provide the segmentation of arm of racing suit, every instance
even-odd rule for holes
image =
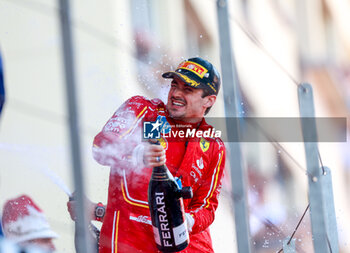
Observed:
[[[218,198],[221,188],[221,181],[225,165],[225,147],[222,141],[220,139],[220,144],[216,143],[216,147],[213,151],[213,157],[210,163],[210,165],[201,183],[200,187],[195,190],[193,199],[190,204],[188,212],[194,219],[194,224],[192,228],[192,234],[198,233],[204,230],[214,221],[215,215],[215,211],[218,205]]]
[[[143,97],[139,96],[135,96],[126,101],[113,115],[107,122],[100,133],[98,133],[94,139],[93,146],[93,158],[99,163],[103,165],[113,166],[117,163],[131,162],[131,154],[138,143],[140,143],[140,135],[134,133],[139,130],[139,124],[147,111],[147,106]]]

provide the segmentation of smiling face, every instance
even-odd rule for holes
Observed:
[[[170,116],[175,119],[185,121],[183,122],[195,123],[200,121],[204,116],[206,108],[211,107],[215,102],[217,96],[213,95],[203,97],[203,90],[199,89],[193,88],[187,85],[179,78],[175,77],[172,81],[170,90],[168,96],[167,108]]]

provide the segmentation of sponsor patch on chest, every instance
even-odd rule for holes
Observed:
[[[195,183],[200,179],[198,178],[202,178],[203,174],[204,165],[203,158],[201,157],[198,159],[196,159],[195,163],[192,164],[192,168],[190,174],[190,176],[194,179]]]
[[[134,221],[150,225],[152,225],[151,218],[151,217],[143,215],[135,215],[137,214],[130,213],[129,219],[133,221]]]

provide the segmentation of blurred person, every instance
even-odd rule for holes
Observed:
[[[172,132],[185,129],[200,131],[213,130],[212,126],[206,123],[204,116],[214,104],[220,87],[220,80],[219,73],[213,65],[204,59],[197,57],[182,62],[175,71],[163,73],[162,77],[172,79],[167,104],[163,103],[160,99],[150,99],[140,96],[135,96],[126,101],[113,115],[105,125],[100,133],[95,137],[93,145],[93,153],[95,160],[101,164],[111,166],[108,194],[108,202],[106,208],[102,203],[96,204],[90,204],[90,215],[103,222],[100,237],[100,253],[111,252],[158,252],[155,241],[148,203],[148,187],[153,167],[166,165],[174,177],[181,178],[183,186],[191,186],[193,190],[193,198],[184,200],[185,216],[190,237],[190,244],[181,252],[213,252],[209,226],[214,221],[215,211],[218,205],[218,197],[221,187],[221,180],[225,164],[225,145],[219,137],[194,137],[166,136]],[[142,142],[142,121],[154,122],[152,130],[158,129],[161,134],[159,141],[162,145],[152,145],[146,142]],[[69,201],[67,205],[72,218],[74,218],[74,201]]]
[[[53,243],[53,239],[59,237],[55,232],[51,230],[50,226],[43,212],[34,202],[31,198],[26,195],[21,196],[7,201],[3,207],[2,222],[3,230],[5,238],[13,241],[22,247],[35,247],[47,252],[55,252],[55,247]]]
[[[282,229],[286,223],[287,213],[285,207],[277,201],[272,201],[267,197],[271,195],[271,192],[276,192],[280,190],[278,187],[278,182],[274,180],[269,180],[258,170],[248,165],[248,173],[249,185],[248,189],[249,211],[249,220],[250,230],[253,242],[253,246],[255,251],[260,253],[269,252],[273,249],[279,250],[279,247],[283,247],[281,242],[288,236]],[[299,248],[297,248],[297,252],[301,252]]]

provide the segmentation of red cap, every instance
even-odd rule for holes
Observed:
[[[25,195],[20,196],[20,197],[7,201],[3,208],[2,223],[4,233],[5,237],[12,240],[16,242],[22,242],[35,239],[44,238],[58,238],[57,234],[51,230],[50,226],[45,216],[40,208],[35,204],[31,198]]]

